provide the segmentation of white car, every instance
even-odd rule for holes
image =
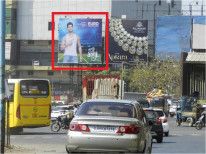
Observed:
[[[172,116],[176,115],[176,111],[177,107],[181,107],[180,106],[179,102],[176,101],[171,103],[169,111],[170,117],[174,117]]]
[[[57,106],[52,109],[51,115],[51,119],[54,120],[61,115],[66,113],[70,110],[73,110],[73,106],[71,105],[66,105],[62,106]]]
[[[166,115],[165,114],[163,110],[159,109],[154,109],[155,113],[156,111],[158,115],[162,122],[163,130],[163,134],[164,132],[165,136],[168,136],[169,134],[169,126]]]

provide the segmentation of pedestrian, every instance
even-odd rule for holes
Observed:
[[[80,41],[80,37],[74,33],[73,32],[73,24],[72,22],[68,22],[67,25],[68,34],[65,35],[62,40],[60,50],[64,50],[63,64],[64,63],[78,63],[77,48],[78,45],[79,55],[80,53],[80,58],[79,62],[82,62],[82,49]]]
[[[76,103],[74,106],[74,110],[73,111],[74,115],[75,115],[78,109]]]

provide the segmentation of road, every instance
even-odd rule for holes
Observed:
[[[15,148],[9,151],[4,152],[6,153],[62,153],[66,153],[65,149],[66,137],[67,130],[61,130],[61,131],[57,133],[53,133],[50,129],[50,127],[46,127],[42,128],[24,129],[23,133],[19,135],[11,135],[11,145],[15,147]],[[164,143],[156,143],[156,140],[153,140],[153,144],[152,153],[203,153],[201,154],[206,153],[205,144],[206,138],[205,134],[206,130],[204,127],[202,130],[197,130],[193,127],[189,127],[185,124],[181,125],[180,127],[176,126],[175,119],[173,118],[168,118],[170,129],[169,137],[164,137],[163,142]]]

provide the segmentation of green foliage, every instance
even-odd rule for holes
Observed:
[[[109,75],[114,74],[121,74],[120,70],[116,70],[108,69],[109,70],[97,71],[87,71],[85,74],[86,76],[91,75],[102,75],[111,74]]]
[[[158,59],[153,61],[148,64],[143,62],[136,65],[136,67],[132,68],[131,72],[129,76],[129,87],[133,90],[138,92],[145,93],[149,92],[151,89],[156,88],[162,89],[165,92],[169,94],[179,94],[180,92],[180,66],[179,61],[175,61],[173,60],[169,57],[167,57],[167,60],[162,61]]]
[[[152,57],[150,63],[141,62],[136,65],[124,64],[124,71],[123,69],[124,80],[128,88],[134,91],[142,93],[146,93],[150,91],[155,88],[158,88],[163,90],[163,92],[170,94],[180,94],[180,65],[179,61],[174,61],[171,57],[167,57],[167,59],[163,61],[159,59],[162,57],[158,57],[155,61]],[[96,75],[115,74],[120,74],[121,77],[122,75],[122,68],[116,69],[118,68],[110,68],[110,69],[102,71],[88,71],[84,74],[87,75]]]

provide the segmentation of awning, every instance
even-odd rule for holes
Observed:
[[[205,64],[206,62],[206,53],[193,52],[189,52],[185,61],[187,63],[200,63]]]

